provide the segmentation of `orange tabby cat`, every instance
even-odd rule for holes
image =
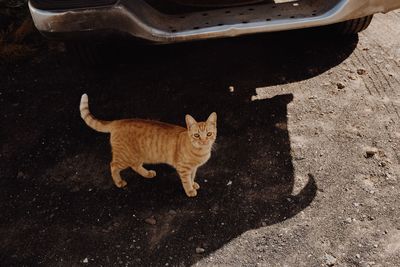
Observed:
[[[186,194],[190,197],[195,197],[200,186],[195,181],[196,172],[198,167],[206,163],[210,157],[212,146],[216,140],[217,130],[216,124],[217,116],[214,111],[205,122],[196,122],[192,116],[186,115],[186,121],[187,129],[182,127],[155,121],[136,119],[129,119],[110,121],[104,121],[94,118],[89,111],[88,96],[84,93],[81,98],[80,107],[81,116],[88,126],[99,132],[111,133],[110,139],[112,150],[111,174],[116,186],[121,188],[127,185],[126,181],[121,178],[120,171],[129,167],[145,178],[152,178],[156,176],[156,172],[152,170],[148,170],[143,167],[143,164],[150,164],[165,163],[174,167],[177,171],[179,175]]]

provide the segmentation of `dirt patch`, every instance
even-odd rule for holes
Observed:
[[[43,265],[47,266],[100,265],[184,266],[189,265],[272,266],[318,266],[323,265],[376,266],[398,266],[399,196],[397,178],[400,174],[398,148],[400,135],[398,110],[400,101],[398,97],[400,58],[398,41],[391,37],[399,34],[398,11],[384,16],[377,16],[368,30],[356,37],[345,39],[327,38],[309,31],[298,31],[236,39],[157,47],[135,47],[135,53],[127,54],[130,64],[99,68],[82,68],[72,63],[62,49],[51,49],[48,45],[40,47],[26,57],[30,60],[0,62],[0,72],[5,79],[0,80],[0,112],[2,116],[0,166],[0,205],[3,215],[0,220],[0,262],[4,265]],[[78,109],[81,93],[88,93],[91,100],[91,110],[98,118],[109,119],[134,117],[154,119],[182,125],[185,113],[203,119],[212,111],[216,111],[220,117],[217,147],[210,160],[199,172],[199,182],[202,187],[196,199],[187,199],[175,171],[166,165],[153,166],[159,177],[151,180],[142,179],[129,170],[122,173],[129,183],[126,191],[113,187],[109,172],[110,152],[107,135],[92,131],[81,120]],[[152,216],[156,223],[145,223]]]

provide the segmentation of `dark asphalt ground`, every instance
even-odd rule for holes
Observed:
[[[0,167],[0,266],[71,266],[88,265],[185,266],[195,263],[246,231],[282,222],[296,215],[310,204],[316,195],[318,186],[312,175],[300,194],[292,195],[294,180],[293,160],[291,150],[287,124],[287,105],[292,101],[293,95],[286,94],[259,101],[250,101],[255,88],[290,83],[312,78],[339,64],[351,54],[358,42],[358,37],[342,39],[330,38],[316,31],[296,31],[242,38],[157,47],[145,46],[132,47],[133,52],[126,56],[125,63],[96,68],[79,66],[60,46],[41,44],[36,51],[25,57],[14,60],[4,60],[0,65],[0,113],[2,117]],[[151,119],[183,125],[185,114],[190,114],[200,120],[215,110],[219,114],[217,146],[208,163],[199,170],[198,179],[202,188],[194,200],[185,196],[175,171],[167,166],[155,166],[158,176],[152,180],[146,180],[129,170],[122,173],[128,182],[128,188],[122,191],[113,185],[109,170],[110,152],[107,135],[95,132],[87,127],[80,118],[78,106],[81,93],[88,93],[91,111],[96,117],[109,120],[134,117]],[[153,216],[157,220],[155,225],[145,224],[145,219]],[[196,253],[197,246],[205,249],[203,254]],[[234,86],[234,93],[228,90],[228,86]]]

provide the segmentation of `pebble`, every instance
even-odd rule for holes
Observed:
[[[176,211],[171,209],[172,210],[169,210],[168,214],[172,215],[176,215],[178,213]]]
[[[326,265],[329,266],[333,266],[337,263],[337,259],[333,256],[329,254],[325,254],[324,258],[325,262]]]
[[[228,186],[232,185],[232,181],[228,181],[227,186]]]
[[[342,89],[346,87],[345,86],[343,83],[339,82],[336,84],[338,89]]]
[[[234,87],[233,86],[229,86],[229,90],[231,93],[234,92]]]
[[[356,258],[360,259],[358,258],[360,258],[360,254],[356,254]]]
[[[367,149],[365,153],[366,153],[366,156],[364,157],[368,158],[372,157],[378,152],[376,148],[369,148],[371,149]]]
[[[146,219],[145,218],[145,222],[151,225],[155,225],[157,223],[155,218],[154,217],[153,215],[152,217],[150,217]]]
[[[205,249],[200,247],[197,247],[196,249],[196,253],[199,254],[201,254],[205,252]]]
[[[85,258],[85,260],[84,258],[82,262],[84,263],[88,263],[88,258]]]
[[[357,74],[362,75],[364,75],[366,72],[366,70],[362,68],[358,69],[357,70]]]

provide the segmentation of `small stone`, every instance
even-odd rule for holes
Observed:
[[[326,265],[329,266],[334,266],[336,264],[337,260],[335,257],[329,254],[325,254],[324,258],[325,262]]]
[[[232,180],[228,181],[227,186],[228,186],[232,185],[232,181],[230,181]]]
[[[374,244],[374,248],[378,248],[378,245],[376,244]]]
[[[352,204],[356,207],[358,207],[362,204],[358,203],[354,203]]]
[[[171,209],[172,210],[169,210],[168,214],[172,215],[176,215],[178,213],[176,211]]]
[[[88,258],[85,258],[85,260],[84,258],[82,262],[84,263],[88,263]]]
[[[352,218],[348,217],[350,218],[346,218],[345,222],[347,223],[351,223],[352,222]]]
[[[233,90],[235,90],[233,86],[229,86],[229,90],[231,93],[235,91]]]
[[[346,87],[345,86],[343,83],[339,82],[336,84],[338,89],[342,89]]]
[[[362,75],[364,75],[366,72],[366,70],[362,68],[358,68],[360,69],[357,69],[357,74]]]
[[[374,156],[378,151],[376,148],[370,148],[365,151],[366,155],[365,156],[366,158],[370,158]]]
[[[205,252],[205,249],[200,247],[197,247],[196,249],[196,253],[199,254],[201,254]]]
[[[146,219],[145,218],[145,222],[151,225],[155,225],[157,223],[155,218],[153,217],[155,216],[152,216],[150,217]]]
[[[360,254],[356,254],[356,258],[360,259],[361,255],[360,257]]]

